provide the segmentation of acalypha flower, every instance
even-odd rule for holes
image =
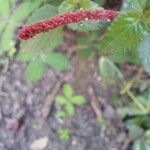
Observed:
[[[38,22],[28,25],[23,26],[19,31],[18,34],[18,38],[24,40],[25,40],[29,39],[42,32],[48,32],[48,31],[53,29],[57,27],[66,25],[70,23],[74,23],[86,20],[86,21],[89,20],[93,21],[96,20],[112,20],[118,15],[117,11],[109,10],[79,10],[81,11],[71,12],[65,13],[61,15],[55,16],[51,18],[46,20],[42,20]]]

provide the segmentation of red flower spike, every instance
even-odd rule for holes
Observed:
[[[118,14],[118,12],[117,11],[109,10],[80,10],[82,11],[70,12],[66,13],[62,15],[55,16],[51,18],[46,20],[42,20],[36,23],[30,24],[32,25],[27,25],[23,27],[19,30],[18,34],[18,38],[24,40],[25,40],[29,39],[42,32],[48,32],[48,31],[58,27],[61,26],[63,26],[71,23],[75,23],[86,20],[92,20],[90,21],[99,20],[113,20]]]

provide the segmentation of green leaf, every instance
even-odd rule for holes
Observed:
[[[100,46],[101,50],[109,53],[112,51],[113,53],[116,51],[124,51],[134,49],[136,49],[142,39],[143,39],[144,35],[144,30],[143,26],[141,22],[141,13],[140,13],[132,11],[130,12],[121,14],[111,25],[108,29],[102,41]]]
[[[145,69],[145,72],[146,70],[149,74],[150,72],[150,34],[146,35],[148,36],[145,36],[144,40],[141,44],[139,48],[140,56]]]
[[[129,137],[133,140],[137,139],[141,137],[143,135],[144,131],[141,127],[133,124],[129,124],[131,125],[127,125],[127,127],[129,131]]]
[[[141,115],[142,114],[141,109],[140,111],[137,107],[133,106],[125,106],[127,107],[119,108],[117,110],[117,114],[123,118],[126,116],[139,115]]]
[[[148,0],[129,0],[129,2],[132,6],[134,10],[135,8],[135,10],[140,11],[141,9],[141,11],[145,10],[149,10],[150,8],[150,1]]]
[[[93,51],[93,49],[91,48],[85,48],[87,49],[82,49],[80,53],[80,57],[83,59],[87,59],[90,55],[91,57],[91,55]]]
[[[104,0],[93,0],[94,2],[99,4],[100,6],[104,6],[105,2]]]
[[[62,28],[58,28],[56,29],[51,31],[47,33],[42,33],[36,36],[36,37],[29,40],[25,41],[22,42],[22,49],[20,50],[25,51],[33,51],[35,52],[52,50],[57,47],[59,46],[59,45],[62,41]]]
[[[5,14],[7,16],[9,14],[10,10],[9,0],[0,0],[0,17],[3,16],[4,18]]]
[[[80,95],[79,95],[72,97],[70,100],[73,104],[78,105],[80,106],[85,104],[86,102],[84,97]]]
[[[146,1],[145,5],[144,10],[150,10],[150,1],[148,0],[146,0]]]
[[[61,13],[73,11],[75,10],[77,3],[77,1],[75,1],[72,3],[71,1],[67,0],[66,0],[62,2],[58,9],[59,13]]]
[[[105,126],[106,126],[107,121],[106,118],[105,118],[102,116],[97,118],[97,122],[100,127]]]
[[[59,129],[58,132],[59,139],[63,141],[68,141],[70,138],[70,134],[71,134],[69,129],[67,128],[63,128],[65,129]]]
[[[42,76],[44,70],[44,66],[42,60],[38,59],[39,60],[35,60],[31,61],[27,68],[26,72],[25,73],[27,80],[32,81],[30,82],[34,82],[40,79]]]
[[[143,9],[145,6],[145,4],[147,0],[128,0],[130,5],[132,5],[132,8],[139,11],[139,10],[143,10]]]
[[[8,56],[11,58],[13,57],[16,52],[16,48],[12,46],[11,48],[6,51]]]
[[[60,105],[62,105],[66,104],[67,100],[63,97],[61,96],[57,96],[55,100],[56,103]]]
[[[31,16],[31,17],[28,18],[27,24],[30,24],[38,21],[41,20],[47,19],[52,17],[56,15],[57,15],[58,11],[57,12],[57,7],[50,5],[45,5],[35,11]]]
[[[0,35],[1,33],[4,29],[5,28],[7,23],[6,22],[6,21],[1,20],[0,23]]]
[[[12,5],[15,5],[16,1],[17,0],[9,0],[12,7]]]
[[[13,20],[18,22],[19,21],[20,21],[25,18],[32,12],[36,10],[41,4],[43,2],[39,1],[31,1],[29,2],[24,2],[20,4],[16,10],[15,10],[13,15],[12,16]]]
[[[135,141],[134,141],[133,145],[132,150],[149,150],[146,145],[142,140],[137,140]]]
[[[25,41],[22,42],[22,51],[25,50],[39,51],[43,51],[52,50],[58,46],[62,41],[63,39],[62,28],[58,28],[56,29],[51,31],[47,33],[42,33],[36,36],[36,37],[29,40]],[[29,19],[27,23],[30,23],[38,21],[42,19],[46,19],[51,17],[57,14],[57,8],[53,6],[49,5],[45,5],[32,14],[32,15]]]
[[[65,97],[69,99],[72,98],[73,94],[74,93],[72,88],[70,84],[65,84],[63,87],[63,92]]]
[[[50,52],[46,53],[44,60],[45,63],[49,65],[53,68],[58,71],[65,70],[67,70],[68,69],[70,64],[68,58],[61,54],[59,53]]]
[[[4,50],[11,48],[13,45],[13,39],[14,29],[15,29],[13,25],[9,24],[6,26],[6,27],[1,40],[1,48]]]
[[[140,126],[142,126],[144,128],[150,128],[150,118],[149,114],[145,115],[147,114],[143,115],[142,115],[134,117],[133,119],[129,119],[128,122],[130,124],[134,124]]]
[[[25,62],[27,62],[34,58],[35,53],[34,52],[24,51],[20,51],[17,57],[17,60]]]
[[[66,66],[67,59],[66,62],[63,58],[65,57],[52,53],[48,52],[52,50],[55,48],[61,43],[63,39],[62,28],[58,28],[56,29],[51,31],[47,33],[42,33],[36,36],[36,37],[26,41],[23,41],[21,46],[21,53],[23,53],[27,52],[26,56],[25,56],[21,58],[25,61],[31,61],[27,69],[27,73],[28,72],[31,72],[29,76],[29,80],[33,80],[35,81],[39,79],[42,75],[44,62],[45,63],[50,62],[47,58],[51,57],[52,60],[51,61],[51,66],[61,70],[61,69],[63,70]],[[49,5],[45,5],[32,14],[32,16],[28,19],[27,24],[41,20],[49,18],[57,14],[57,8],[53,6]],[[37,76],[35,79],[33,74],[32,76],[32,70],[30,71],[30,68],[32,67],[29,67],[33,60],[31,57],[33,57],[28,53],[34,54],[33,58],[40,62],[39,69],[37,69]],[[61,59],[65,62],[61,64],[60,63],[60,62],[56,60],[54,62],[54,59],[50,56],[48,55],[50,54],[54,56],[52,57],[57,56],[54,58],[59,59]],[[40,55],[40,59],[39,61],[39,57]],[[37,65],[36,67],[38,67]],[[56,63],[58,64],[55,64]],[[35,72],[36,74],[36,71]]]
[[[90,0],[79,0],[79,4],[81,8],[85,9],[93,7],[97,8],[99,5],[96,3]]]
[[[62,0],[47,0],[47,3],[48,1],[51,5],[58,6],[61,4]]]
[[[105,84],[112,84],[117,83],[121,84],[119,83],[123,84],[124,80],[123,76],[121,72],[110,60],[105,57],[101,57],[99,61],[99,68],[102,79],[103,80]]]
[[[13,48],[14,50],[14,45],[13,38],[16,26],[18,26],[18,22],[17,24],[16,21],[20,21],[28,16],[31,12],[37,8],[36,6],[40,3],[42,2],[38,1],[40,2],[34,1],[17,3],[17,7],[16,4],[16,0],[8,0],[2,1],[0,0],[1,3],[0,8],[0,20],[2,20],[0,24],[0,31],[5,31],[2,33],[1,40],[0,46],[1,45],[0,49],[2,49],[4,51],[8,51],[10,52]],[[14,8],[16,8],[15,10],[14,12]],[[12,14],[9,13],[12,12]],[[2,9],[1,7],[2,5]],[[1,15],[2,13],[2,17]]]
[[[115,53],[115,52],[109,55],[108,58],[114,62],[115,63],[123,63],[127,62],[135,64],[139,64],[140,62],[139,54],[137,50],[132,50],[134,51],[124,52],[120,51],[119,53]]]
[[[57,111],[56,114],[57,117],[64,118],[66,117],[66,112],[64,111]]]
[[[82,8],[82,9],[86,9],[92,7],[96,7],[97,9],[98,5],[98,4],[95,3],[90,0],[67,0],[63,1],[61,5],[59,7],[59,12],[62,13],[72,11],[78,10]]]
[[[144,135],[144,139],[148,145],[149,143],[150,145],[150,130],[147,130]]]
[[[142,22],[144,26],[146,31],[149,32],[150,28],[150,10],[148,11],[143,12],[142,17],[143,15],[142,19]]]
[[[65,111],[67,115],[67,116],[71,117],[75,115],[75,110],[74,106],[70,103],[67,103],[64,107]]]

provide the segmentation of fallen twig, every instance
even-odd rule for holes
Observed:
[[[89,85],[88,88],[88,92],[91,105],[97,117],[97,118],[101,118],[102,117],[102,113],[100,104],[95,95],[94,89],[93,89],[92,85]]]
[[[42,109],[42,115],[45,119],[46,118],[48,117],[50,112],[51,112],[52,105],[54,100],[54,98],[59,90],[63,82],[62,80],[58,80],[55,84],[55,85],[51,92],[49,92],[51,93],[47,95],[44,105]]]
[[[128,150],[129,146],[131,142],[131,140],[132,139],[128,138],[124,141],[123,145],[122,150]]]

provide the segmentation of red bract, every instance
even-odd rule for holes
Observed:
[[[21,39],[25,40],[29,39],[42,32],[48,32],[48,31],[53,29],[57,27],[66,25],[70,23],[74,23],[86,20],[86,21],[89,20],[93,21],[96,20],[113,20],[117,15],[118,14],[117,11],[109,10],[81,10],[79,11],[73,12],[69,12],[62,15],[55,16],[52,18],[46,20],[42,20],[36,23],[22,27],[23,28],[19,30],[18,34],[18,38]]]

